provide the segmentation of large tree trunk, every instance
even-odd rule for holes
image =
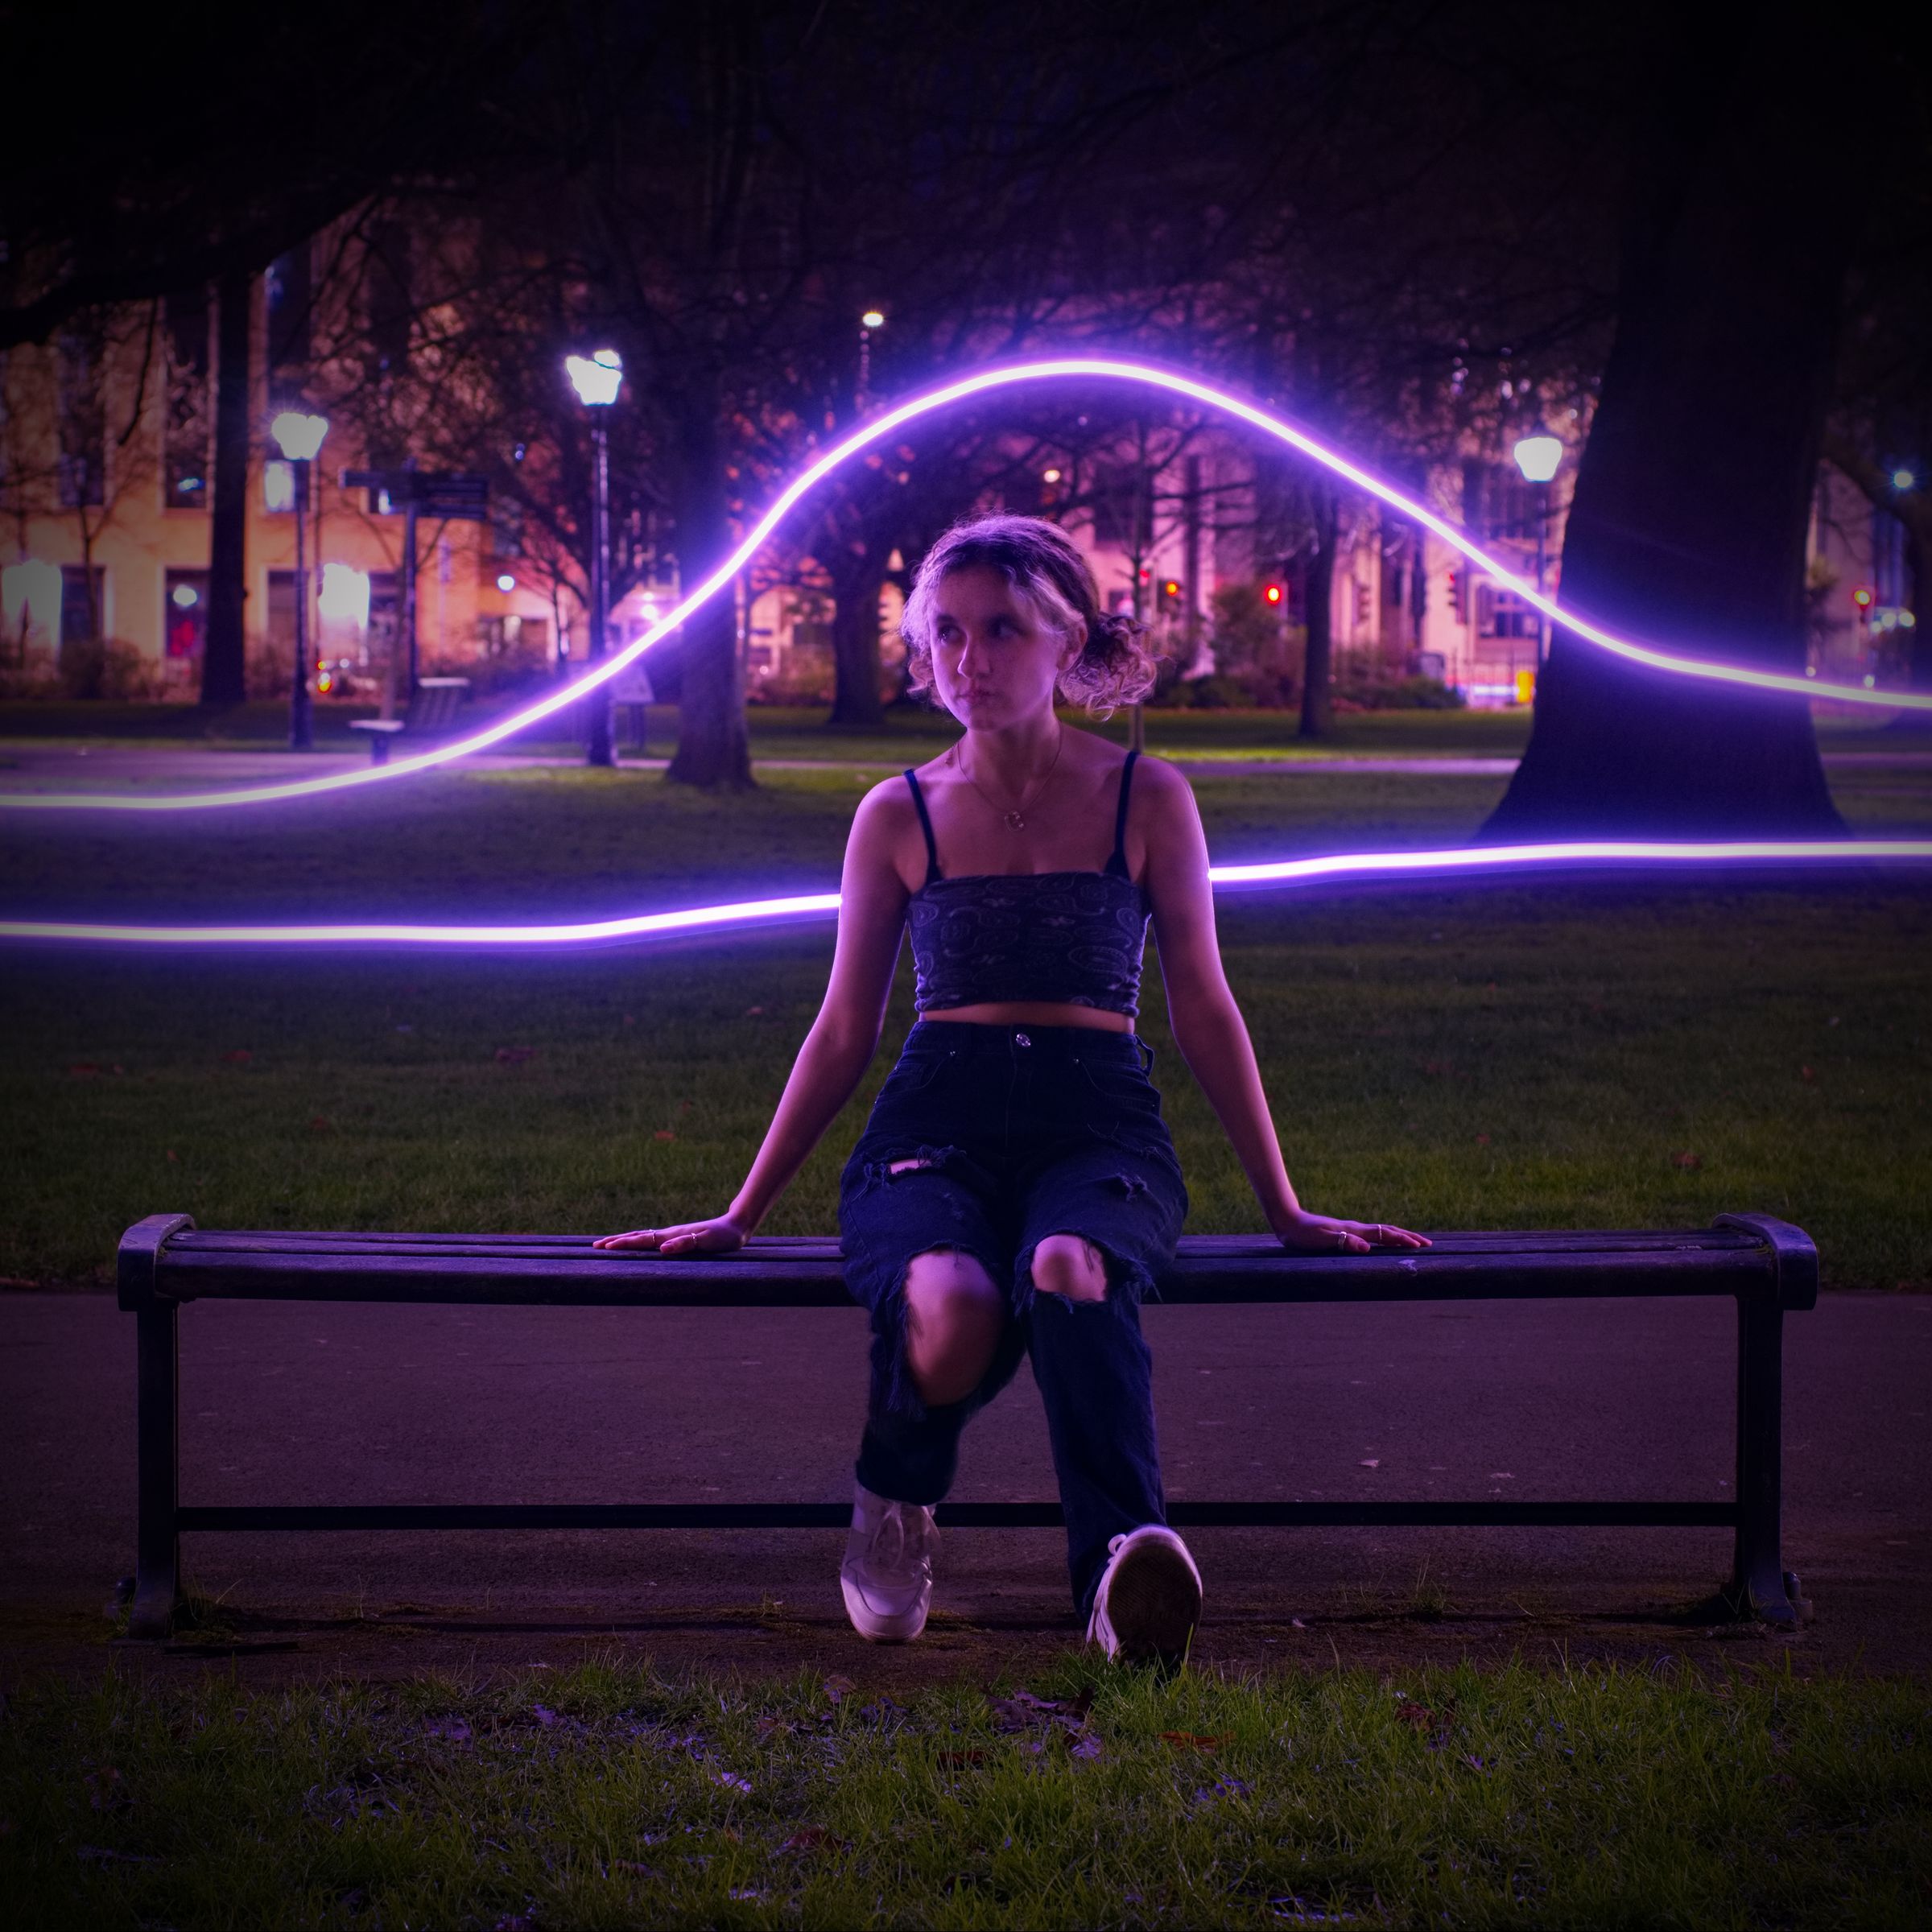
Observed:
[[[1338,541],[1339,504],[1335,493],[1323,484],[1310,485],[1311,504],[1315,542],[1307,569],[1305,603],[1306,645],[1298,736],[1319,739],[1329,734],[1332,722],[1331,680],[1333,659],[1333,583]]]
[[[248,470],[251,442],[251,352],[254,277],[246,273],[231,273],[217,283],[217,357],[214,456],[210,527],[208,601],[200,700],[204,706],[237,705],[246,698],[246,554]]]
[[[745,790],[753,787],[745,706],[744,679],[733,599],[721,594],[712,599],[682,629],[679,741],[667,778],[708,789]],[[676,518],[680,581],[688,588],[708,574],[732,549],[724,455],[713,398],[700,394],[688,398],[679,423]]]
[[[881,670],[878,615],[879,595],[885,573],[873,545],[863,535],[844,541],[832,531],[824,548],[832,554],[820,559],[832,580],[835,604],[831,630],[835,667],[835,694],[828,727],[842,729],[883,729],[884,712],[880,689]]]
[[[1839,137],[1818,111],[1819,80],[1808,39],[1769,31],[1739,39],[1757,53],[1693,52],[1661,92],[1658,126],[1637,130],[1643,160],[1620,269],[1618,327],[1570,511],[1563,559],[1561,599],[1620,634],[1682,654],[1790,673],[1802,671],[1806,646],[1805,568],[1808,514],[1828,390],[1849,219]],[[1653,670],[1615,658],[1558,627],[1537,695],[1533,737],[1520,768],[1481,836],[1488,840],[1548,835],[1829,836],[1845,829],[1830,799],[1806,700]]]

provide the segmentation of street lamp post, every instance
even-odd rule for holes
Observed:
[[[607,410],[616,400],[622,381],[622,361],[616,350],[602,348],[588,357],[568,357],[565,368],[580,400],[591,411],[595,456],[594,522],[591,562],[592,604],[588,659],[594,665],[605,656],[608,635],[610,574]],[[589,766],[609,767],[614,762],[611,729],[611,704],[608,691],[601,688],[590,697],[585,759]]]
[[[292,503],[295,532],[295,630],[290,719],[290,746],[295,750],[312,749],[311,700],[308,683],[311,667],[308,630],[308,577],[305,544],[310,469],[330,427],[325,418],[297,411],[285,411],[275,416],[270,429],[292,471]]]
[[[869,391],[871,338],[873,332],[885,326],[886,319],[883,312],[873,308],[865,312],[860,319],[859,357],[855,398],[857,409],[862,415],[867,405]]]
[[[1539,596],[1544,593],[1550,482],[1560,465],[1564,448],[1559,438],[1544,431],[1521,439],[1513,445],[1513,456],[1525,479],[1538,485],[1535,582]],[[1539,674],[1547,654],[1549,629],[1546,614],[1538,610],[1537,660]]]

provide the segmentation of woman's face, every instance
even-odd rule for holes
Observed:
[[[940,580],[935,593],[932,656],[935,684],[943,704],[968,729],[997,729],[1039,712],[1050,712],[1058,677],[1075,662],[1086,642],[1084,623],[1075,636],[1067,640],[1042,627],[1038,615],[995,569],[973,566],[948,573]]]

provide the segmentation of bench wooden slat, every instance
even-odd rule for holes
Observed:
[[[728,1256],[681,1257],[592,1250],[586,1236],[565,1245],[543,1240],[427,1243],[407,1236],[328,1245],[298,1236],[237,1245],[184,1234],[170,1241],[156,1264],[155,1289],[171,1298],[326,1299],[726,1307],[849,1306],[836,1244],[751,1245]],[[1236,1236],[1185,1241],[1174,1266],[1160,1278],[1157,1299],[1172,1305],[1363,1300],[1620,1298],[1777,1294],[1776,1258],[1765,1245],[1744,1241],[1707,1246],[1672,1241],[1640,1247],[1506,1249],[1448,1241],[1428,1251],[1294,1256],[1261,1239]]]
[[[167,1251],[280,1253],[375,1252],[547,1253],[575,1254],[592,1252],[591,1234],[345,1232],[322,1230],[187,1230],[171,1238]],[[1684,1231],[1534,1231],[1453,1232],[1433,1236],[1432,1254],[1639,1253],[1649,1250],[1679,1253],[1689,1251],[1762,1252],[1762,1239],[1742,1228],[1720,1227]],[[1202,1258],[1248,1254],[1278,1260],[1293,1258],[1269,1235],[1184,1236],[1178,1246],[1183,1265]],[[740,1261],[773,1254],[836,1257],[840,1252],[837,1237],[828,1236],[760,1236],[731,1257],[711,1259]]]

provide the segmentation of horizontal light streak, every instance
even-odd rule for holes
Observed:
[[[1683,656],[1622,638],[1541,592],[1434,511],[1288,420],[1232,392],[1158,366],[1113,358],[1069,357],[995,367],[917,395],[871,419],[824,452],[793,479],[724,561],[642,636],[584,675],[513,715],[470,735],[380,766],[215,791],[153,795],[37,792],[0,794],[0,808],[165,812],[261,803],[356,789],[436,768],[513,737],[579,701],[683,625],[711,598],[723,592],[805,495],[844,464],[919,418],[1001,389],[1026,383],[1070,380],[1118,381],[1166,392],[1232,417],[1294,450],[1431,531],[1507,589],[1575,634],[1618,656],[1661,671],[1735,685],[1891,708],[1932,709],[1932,693],[1888,692]]]
[[[743,901],[610,919],[543,924],[456,924],[364,921],[293,925],[240,923],[200,926],[54,921],[0,921],[0,940],[83,943],[123,947],[565,947],[677,936],[838,913],[840,896],[833,892]],[[1331,855],[1211,868],[1210,879],[1216,887],[1306,886],[1327,881],[1415,878],[1528,869],[1584,869],[1600,865],[1685,866],[1932,861],[1932,840],[1647,841],[1603,840]]]

